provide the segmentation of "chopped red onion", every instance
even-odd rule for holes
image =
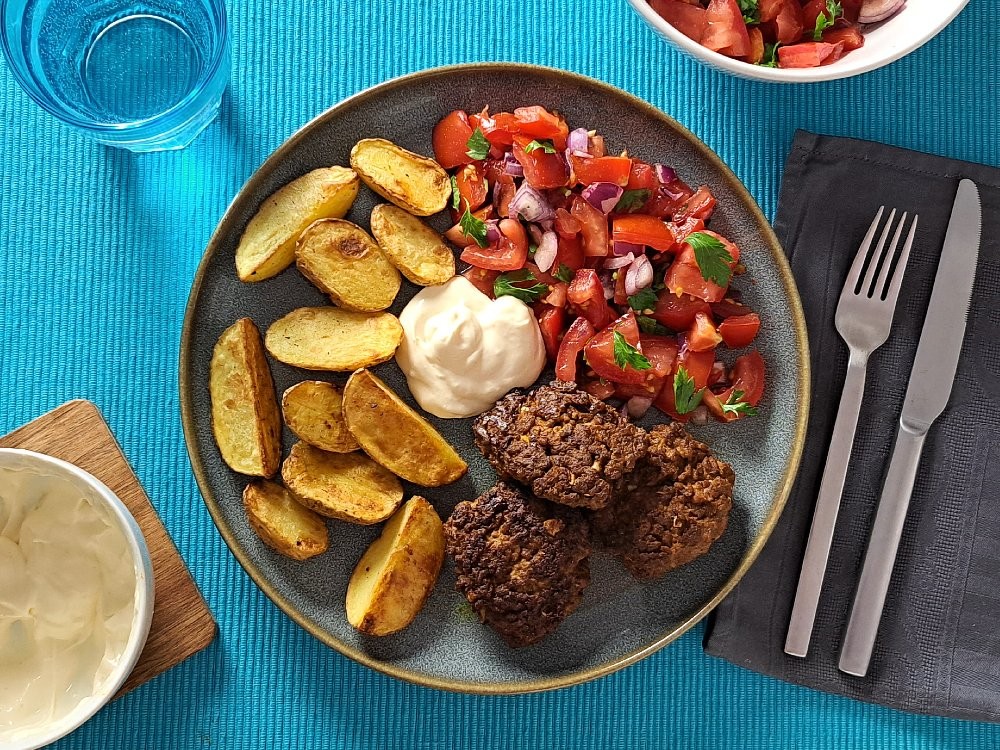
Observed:
[[[567,139],[567,151],[571,153],[576,152],[581,152],[589,156],[589,134],[587,130],[582,128],[578,128],[570,132]]]
[[[625,255],[632,254],[634,257],[644,253],[644,246],[637,244],[619,241],[615,241],[613,244],[613,251],[614,255]]]
[[[585,187],[582,192],[582,196],[590,205],[599,210],[605,215],[609,214],[615,207],[622,196],[623,192],[623,188],[613,183],[605,182],[597,182]]]
[[[615,281],[612,271],[607,270],[599,273],[599,278],[602,284],[605,299],[610,300],[614,298],[615,290]]]
[[[501,234],[498,227],[499,221],[497,220],[486,220],[486,239],[488,243],[492,244],[499,241]]]
[[[614,269],[623,268],[631,264],[635,259],[635,255],[631,252],[624,256],[608,256],[603,263],[603,267],[607,269]]]
[[[626,272],[625,285],[625,290],[627,295],[631,296],[652,284],[654,275],[653,267],[647,256],[644,253],[635,259]]]
[[[522,165],[517,161],[512,152],[506,152],[504,156],[503,165],[503,172],[509,176],[518,177],[523,177],[524,173]]]
[[[583,151],[573,150],[575,151],[567,151],[568,154],[577,158],[584,159],[594,159],[593,155]]]
[[[554,212],[542,194],[524,182],[518,189],[510,203],[508,217],[516,220],[519,216],[527,221],[532,222],[554,219]]]
[[[632,396],[626,403],[627,414],[634,419],[639,419],[643,417],[652,405],[653,399],[649,397],[639,396]]]
[[[552,231],[554,227],[554,220],[543,220],[539,222],[539,223],[543,230],[547,232],[548,231]]]
[[[728,377],[725,364],[720,361],[714,361],[709,378],[709,382],[714,385],[724,384],[728,384]]]
[[[677,175],[674,169],[668,166],[661,164],[655,164],[654,167],[658,181],[663,184],[668,184],[677,179]]]
[[[858,21],[863,24],[868,24],[877,23],[887,19],[897,13],[905,4],[905,0],[863,0]]]
[[[701,404],[690,412],[690,422],[697,425],[704,425],[708,423],[709,419],[709,412],[707,408],[704,404]]]
[[[538,248],[534,256],[534,261],[541,272],[546,272],[552,268],[558,252],[558,238],[554,231],[545,232],[538,244]]]
[[[528,224],[528,232],[531,238],[533,243],[537,246],[541,244],[543,233],[542,229],[538,226],[534,224]]]

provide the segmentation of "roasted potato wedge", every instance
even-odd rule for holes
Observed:
[[[246,282],[260,281],[275,276],[294,262],[296,241],[302,232],[316,220],[326,218],[340,218],[347,214],[357,195],[360,186],[358,175],[351,169],[336,166],[314,170],[296,179],[270,196],[247,225],[236,252],[237,277]]]
[[[245,487],[242,499],[251,526],[265,544],[285,556],[301,561],[325,552],[328,548],[328,530],[324,519],[316,513],[300,504],[284,487],[268,480],[258,480]]]
[[[302,504],[321,515],[363,525],[372,524],[385,520],[397,509],[403,499],[403,489],[397,477],[363,453],[332,453],[321,450],[304,442],[295,444],[282,466],[282,477],[286,486]]]
[[[401,283],[400,274],[365,230],[350,222],[340,219],[325,219],[313,223],[299,237],[295,252],[296,264],[303,275],[331,298],[334,303],[346,309],[367,312],[382,310],[390,306],[398,293]]]
[[[380,464],[402,478],[425,487],[436,487],[454,482],[467,472],[467,464],[454,449],[431,425],[379,379],[367,370],[359,370],[351,375],[344,390],[343,409],[347,425],[365,452]]]
[[[296,309],[273,323],[266,332],[265,343],[268,351],[281,362],[309,370],[349,371],[383,362],[391,358],[402,339],[403,331],[398,319],[390,313],[363,313],[345,310],[335,307],[313,307]]]
[[[253,476],[271,477],[277,472],[281,458],[281,421],[273,382],[258,329],[249,318],[242,318],[225,330],[216,343],[210,364],[209,385],[213,433],[223,459],[234,471]]]
[[[395,633],[409,625],[420,611],[434,587],[444,559],[445,545],[442,521],[427,499],[417,496],[410,499],[387,523],[380,536],[365,552],[351,576],[346,595],[346,612],[349,623],[363,633],[379,636]]]
[[[429,216],[444,210],[452,193],[450,178],[443,168],[434,160],[411,152],[385,139],[374,138],[360,140],[351,151],[350,164],[361,178],[372,190],[401,208],[417,216]]]
[[[298,438],[314,446],[329,452],[346,453],[358,450],[360,446],[347,427],[342,410],[342,391],[336,384],[322,381],[305,381],[289,387],[283,395],[281,405],[285,423]]]
[[[381,204],[372,209],[370,221],[372,233],[387,258],[411,282],[424,286],[441,285],[455,275],[456,267],[454,253],[439,234],[418,218],[394,205]]]

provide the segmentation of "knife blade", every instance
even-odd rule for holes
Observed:
[[[963,179],[959,185],[909,381],[892,454],[882,490],[858,585],[840,653],[839,670],[862,678],[867,674],[920,461],[924,441],[930,427],[946,407],[951,395],[964,338],[975,279],[981,238],[981,202],[976,184]]]
[[[949,400],[956,374],[970,307],[981,240],[981,202],[977,186],[971,180],[961,180],[955,200],[908,386],[901,417],[903,423],[914,428],[928,428],[944,410]]]

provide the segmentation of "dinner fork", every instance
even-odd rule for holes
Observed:
[[[890,246],[886,247],[896,216],[896,209],[891,210],[874,251],[872,246],[885,209],[884,205],[878,211],[853,262],[838,303],[835,319],[836,329],[849,348],[850,356],[837,417],[828,452],[797,587],[784,649],[789,655],[806,657],[826,569],[864,393],[868,357],[888,340],[901,284],[916,232],[918,216],[914,215],[907,238],[898,257],[897,252],[907,216],[904,211],[895,229]]]

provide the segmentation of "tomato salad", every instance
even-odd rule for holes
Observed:
[[[756,350],[741,354],[729,368],[716,357],[722,349],[743,350],[753,342],[762,321],[730,286],[732,278],[744,272],[737,245],[706,227],[717,203],[708,187],[691,188],[668,166],[608,153],[603,137],[580,127],[571,131],[563,118],[537,105],[494,114],[452,111],[435,126],[432,145],[438,162],[452,173],[454,225],[445,235],[463,250],[460,258],[471,266],[463,274],[489,297],[511,295],[534,307],[549,359],[559,380],[573,381],[600,399],[620,398],[631,417],[639,418],[653,405],[676,420],[703,422],[711,415],[725,423],[755,414],[764,389],[764,362]]]
[[[847,53],[865,45],[862,25],[886,20],[900,10],[906,0],[647,0],[653,10],[680,32],[713,51],[757,65],[785,68],[810,68],[833,63]]]

